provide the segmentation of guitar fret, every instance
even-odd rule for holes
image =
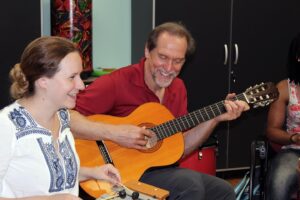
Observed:
[[[177,124],[175,120],[173,123],[174,123],[176,129],[176,133],[181,131],[180,127],[178,123]],[[179,126],[179,127],[178,128],[178,126]]]
[[[215,118],[216,116],[212,108],[213,105],[209,106],[209,108],[210,108],[212,113]]]
[[[201,112],[201,109],[199,113],[202,119],[202,121],[206,121],[205,120]]]
[[[223,114],[222,113],[217,103],[216,106],[219,112],[219,114]]]
[[[172,127],[171,121],[167,122],[166,124],[167,130],[166,128],[167,132],[167,137],[171,135],[172,132],[174,132],[173,129],[173,125]]]
[[[159,126],[162,132],[161,132],[163,136],[163,138],[166,138],[167,135],[166,134],[165,129],[162,128],[165,126],[161,125],[163,126]]]
[[[214,107],[213,111],[214,110],[216,116],[220,115],[221,114],[220,109],[218,104],[214,104],[213,108]],[[222,105],[223,107],[225,106],[223,105]]]
[[[188,128],[192,127],[191,126],[188,119],[187,120],[188,115],[186,116],[184,116],[186,123]]]
[[[204,121],[207,121],[209,118],[209,116],[205,108],[203,108],[203,112],[201,112],[204,118]],[[205,115],[204,116],[204,114],[205,114]]]
[[[171,128],[172,126],[173,132],[177,133],[175,132],[179,132],[176,126],[175,121],[170,121],[170,125],[172,122]]]
[[[187,129],[184,123],[183,118],[184,117],[180,117],[179,120],[182,122],[179,124],[182,124],[185,130],[186,129]],[[181,126],[181,128],[182,128],[182,127]]]
[[[175,123],[176,125],[176,131],[179,132],[182,130],[182,129],[179,123]],[[175,121],[174,120],[174,122],[175,122]]]
[[[158,140],[162,140],[163,138],[161,136],[160,132],[158,128],[158,126],[156,126],[149,129],[154,132],[155,132],[158,139]]]
[[[189,127],[194,127],[196,124],[194,120],[190,114],[189,116],[190,120],[192,123],[193,124]]]
[[[187,129],[191,129],[189,128],[193,126],[192,125],[190,122],[189,115],[185,115],[187,116],[184,116],[186,127],[187,125]]]
[[[196,116],[196,112],[192,112],[192,113],[195,117],[195,120],[196,118],[198,125],[200,122],[197,115]]]
[[[205,107],[204,110],[207,116],[207,120],[211,119],[210,118],[210,116],[207,111],[207,107]]]
[[[211,118],[213,118],[217,116],[215,112],[215,107],[214,109],[215,105],[211,105],[208,107],[210,107],[212,115],[211,114]]]

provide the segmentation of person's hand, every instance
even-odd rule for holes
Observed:
[[[119,171],[112,165],[110,164],[106,164],[98,167],[94,167],[93,170],[93,178],[99,180],[104,180],[109,182],[114,185],[117,185],[121,183],[121,179]]]
[[[57,194],[49,196],[48,195],[47,199],[52,200],[82,200],[82,199],[78,197],[71,194]]]
[[[146,145],[148,141],[148,138],[154,137],[155,133],[149,130],[144,127],[140,127],[132,125],[116,125],[118,126],[114,126],[114,130],[112,132],[112,136],[111,140],[119,144],[124,147],[137,149],[144,150],[146,149]]]
[[[229,94],[228,94],[224,102],[224,105],[227,112],[216,117],[216,120],[220,122],[221,121],[226,121],[233,120],[239,117],[243,111],[246,111],[250,109],[249,105],[246,102],[238,100],[231,100],[235,97],[235,93],[231,93]]]
[[[291,140],[293,144],[300,145],[300,133],[298,133],[293,135],[292,135],[290,139]]]

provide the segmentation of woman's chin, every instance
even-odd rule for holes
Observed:
[[[65,108],[70,109],[71,109],[75,108],[76,102],[77,101],[70,101],[65,104]]]

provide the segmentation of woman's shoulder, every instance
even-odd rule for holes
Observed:
[[[289,82],[289,79],[284,79],[282,80],[277,83],[277,87],[287,87]]]
[[[15,112],[19,112],[17,111],[22,107],[16,102],[14,102],[9,105],[5,107],[0,110],[0,116],[2,119],[9,116],[10,115]]]
[[[279,92],[285,92],[286,91],[287,93],[289,85],[289,80],[287,79],[285,79],[280,81],[276,84],[277,89],[278,87]]]
[[[287,100],[288,102],[289,96],[289,81],[288,79],[284,79],[284,80],[279,81],[276,86],[278,88],[279,94],[279,99],[280,99],[286,102]]]
[[[14,119],[18,118],[19,115],[20,117],[20,105],[15,102],[7,106],[0,110],[0,128],[3,132],[3,134],[7,132],[8,133],[9,131],[7,130],[13,130],[14,124]],[[6,131],[3,131],[4,130]]]

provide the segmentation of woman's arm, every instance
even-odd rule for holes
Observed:
[[[119,184],[121,181],[120,173],[119,172],[114,166],[110,164],[106,164],[101,166],[92,168],[90,167],[82,167],[80,168],[79,179],[80,182],[85,181],[90,179],[103,180],[107,181],[113,184],[114,185]]]
[[[270,105],[268,115],[266,131],[266,135],[268,139],[272,142],[282,145],[286,145],[291,144],[290,137],[290,135],[283,129],[285,121],[286,115],[286,111],[287,105],[289,101],[289,97],[288,84],[287,80],[281,80],[277,85],[277,87],[279,91],[279,98],[274,102]]]

